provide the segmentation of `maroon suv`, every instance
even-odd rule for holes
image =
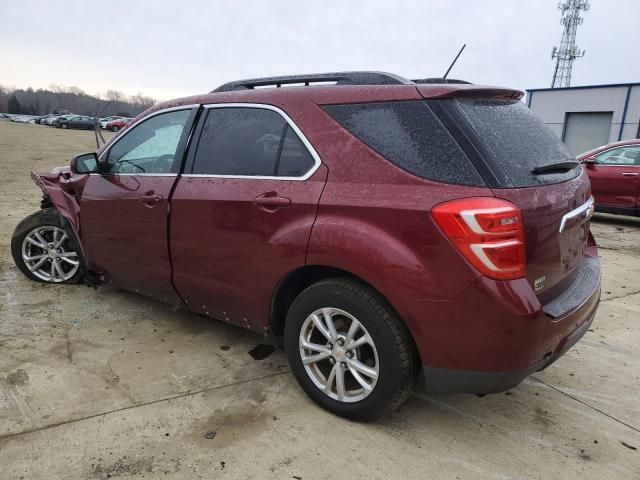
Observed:
[[[293,373],[307,394],[327,410],[354,419],[373,419],[401,405],[420,378],[428,392],[496,393],[514,387],[532,372],[546,368],[585,334],[595,316],[600,294],[600,265],[588,222],[594,209],[588,177],[557,137],[520,102],[522,91],[434,79],[412,81],[381,72],[349,72],[229,82],[209,94],[160,103],[143,113],[97,152],[74,157],[69,168],[33,177],[45,193],[42,209],[17,225],[11,247],[17,266],[32,280],[59,283],[109,283],[263,334],[282,336]]]

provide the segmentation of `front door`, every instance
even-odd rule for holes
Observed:
[[[168,247],[168,223],[169,197],[180,170],[185,145],[194,113],[193,109],[185,108],[152,115],[126,131],[101,157],[100,174],[92,174],[84,188],[80,204],[80,231],[83,245],[89,264],[95,269],[106,274],[108,280],[121,287],[172,303],[177,300],[171,281],[171,268]]]
[[[176,289],[194,311],[260,331],[265,329],[272,294],[277,284],[288,273],[305,264],[306,249],[327,173],[314,150],[290,120],[274,107],[216,105],[205,110],[196,132],[201,131],[197,149],[191,149],[185,170],[189,172],[181,177],[173,195],[170,236],[174,273],[173,279]]]
[[[587,166],[588,171],[596,204],[604,206],[623,208],[636,208],[640,179],[640,145],[629,145],[608,150],[595,156],[595,163]]]

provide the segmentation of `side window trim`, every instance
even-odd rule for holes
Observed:
[[[305,135],[290,117],[281,109],[275,106],[267,104],[251,103],[222,103],[218,104],[213,104],[203,105],[203,111],[200,117],[191,142],[192,148],[189,148],[186,164],[184,170],[183,177],[224,178],[250,179],[290,181],[304,181],[311,177],[318,169],[321,164],[321,160],[318,154]],[[193,173],[195,154],[209,110],[217,108],[249,108],[270,110],[275,112],[281,116],[285,121],[285,132],[290,128],[295,132],[313,159],[315,164],[304,175],[295,177],[283,176],[277,176],[277,171],[271,176],[245,175],[196,174]],[[279,145],[279,153],[281,153],[282,145]],[[283,143],[283,135],[280,142]]]
[[[184,165],[184,156],[185,150],[188,146],[187,142],[190,138],[194,125],[193,125],[197,110],[201,106],[198,104],[190,104],[158,110],[141,118],[134,123],[128,126],[124,133],[117,138],[98,158],[99,164],[103,164],[107,159],[112,148],[120,141],[124,138],[138,125],[156,116],[167,113],[184,110],[190,110],[192,111],[186,123],[178,145],[177,152],[181,160],[180,164],[181,168],[178,172],[164,173],[96,173],[91,175],[147,176],[175,176],[179,175]]]

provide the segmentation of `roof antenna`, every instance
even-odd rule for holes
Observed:
[[[451,64],[447,70],[442,78],[446,81],[446,79],[449,73],[457,61],[466,46],[466,42],[461,48]]]

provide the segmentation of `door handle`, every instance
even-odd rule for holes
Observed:
[[[163,197],[162,195],[158,195],[153,192],[154,191],[150,191],[140,196],[140,200],[143,204],[144,205],[150,208],[154,207],[156,204],[162,201]]]
[[[640,173],[630,172],[622,172],[622,175],[625,176],[638,176],[639,174]]]
[[[286,207],[291,205],[291,199],[286,197],[282,197],[276,192],[268,192],[259,196],[254,199],[254,203],[257,207],[269,212],[273,212],[279,209],[279,208]]]

